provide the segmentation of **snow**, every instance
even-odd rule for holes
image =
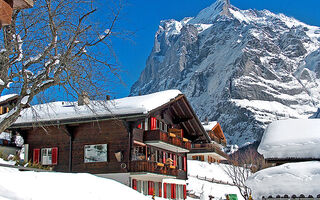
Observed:
[[[320,158],[320,119],[290,119],[288,120],[281,120],[272,122],[267,128],[263,136],[260,144],[258,148],[258,152],[264,156],[264,158],[276,158],[280,159],[291,158]]]
[[[29,99],[29,95],[25,96],[24,96],[21,101],[21,104],[27,104],[27,103]]]
[[[0,133],[0,139],[6,140],[10,141],[11,139],[11,134],[7,132],[4,132]]]
[[[200,33],[211,27],[213,24],[195,24],[195,26],[197,29],[199,33]]]
[[[6,95],[0,96],[0,103],[1,103],[11,98],[18,96],[18,94],[8,94]]]
[[[250,23],[250,21],[244,14],[239,11],[233,10],[234,9],[229,9],[229,10],[233,16],[241,22],[243,22]]]
[[[250,177],[249,178],[246,183],[247,186],[252,189],[253,193],[252,192],[253,199],[261,199],[262,196],[268,197],[271,194],[274,198],[278,195],[282,196],[287,195],[291,196],[294,195],[299,196],[302,194],[307,197],[307,196],[311,195],[315,198],[320,193],[319,189],[320,179],[320,161],[311,161],[309,162],[305,162],[282,164],[284,165],[269,168],[259,171]]]
[[[205,131],[210,131],[216,126],[218,122],[217,121],[214,121],[210,122],[206,123],[208,122],[202,122],[203,128],[204,126]]]
[[[34,122],[69,119],[74,119],[103,116],[109,116],[131,114],[146,114],[152,110],[169,102],[173,99],[177,97],[182,93],[177,90],[167,90],[161,92],[140,96],[129,97],[107,101],[90,101],[89,105],[78,106],[77,102],[54,102],[40,105],[36,105],[31,108],[24,109],[21,113],[21,115],[16,122],[16,124],[23,123]]]
[[[0,175],[1,179],[0,184],[0,199],[21,200],[41,200],[45,199],[47,200],[66,199],[89,200],[87,199],[98,200],[106,199],[123,200],[129,199],[132,200],[144,200],[151,199],[124,185],[113,180],[107,179],[84,173],[68,173],[46,172],[23,172],[10,168],[0,167]],[[0,163],[9,164],[1,159],[0,159]]]
[[[221,181],[225,183],[232,183],[232,181],[226,173],[223,168],[227,166],[223,164],[213,163],[210,164],[206,162],[197,161],[193,160],[188,160],[188,172],[187,189],[191,193],[201,197],[206,200],[209,199],[208,196],[211,195],[215,197],[215,199],[221,199],[219,198],[226,199],[225,194],[237,194],[239,200],[243,200],[243,198],[239,192],[238,187],[234,186],[223,184],[214,183],[198,179],[196,176],[205,177],[209,179],[213,178],[218,181]]]

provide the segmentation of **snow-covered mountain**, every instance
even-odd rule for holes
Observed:
[[[147,61],[146,66],[139,79],[131,88],[131,95],[144,94],[173,88],[181,90],[188,98],[199,117],[203,120],[207,117],[211,120],[219,121],[227,137],[229,143],[243,145],[260,139],[267,124],[274,120],[288,118],[308,118],[316,111],[320,104],[320,28],[308,25],[282,14],[275,14],[267,10],[241,10],[231,5],[229,0],[217,0],[214,4],[204,9],[195,17],[189,17],[179,21],[173,19],[161,21],[155,36],[154,46]]]

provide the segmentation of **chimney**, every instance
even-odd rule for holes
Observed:
[[[208,125],[209,124],[209,120],[207,115],[205,118],[205,124]]]
[[[90,100],[89,96],[87,92],[83,91],[78,97],[78,106],[88,105],[90,104]]]
[[[110,95],[106,95],[106,100],[110,100]]]

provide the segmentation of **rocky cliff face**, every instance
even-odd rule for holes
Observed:
[[[147,61],[146,66],[139,79],[131,88],[131,95],[140,93],[144,94],[173,88],[181,90],[188,98],[201,120],[207,117],[211,120],[216,120],[220,122],[230,144],[243,145],[260,139],[267,124],[273,120],[289,118],[306,118],[313,114],[320,105],[320,28],[307,25],[297,20],[281,14],[274,14],[267,10],[260,11],[254,10],[241,10],[229,4],[229,0],[219,0],[199,13],[196,17],[185,18],[181,21],[171,20],[161,21],[155,37],[154,47]]]

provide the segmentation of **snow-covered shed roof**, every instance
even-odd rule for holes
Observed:
[[[212,121],[210,122],[202,122],[202,124],[204,128],[206,131],[210,131],[216,126],[218,122],[216,121]]]
[[[4,104],[3,103],[13,99],[19,96],[17,95],[19,94],[8,94],[6,95],[0,96],[0,104]]]
[[[283,120],[275,121],[270,124],[265,131],[260,144],[258,148],[258,152],[263,155],[265,159],[286,159],[290,158],[299,159],[320,159],[320,119],[290,119],[288,120]]]
[[[77,102],[65,102],[61,101],[44,104],[36,105],[30,108],[24,109],[21,113],[21,115],[16,122],[15,125],[19,124],[28,123],[48,121],[88,118],[92,117],[95,118],[111,116],[143,114],[147,114],[151,111],[169,102],[177,97],[182,94],[179,90],[167,90],[146,95],[129,97],[119,99],[98,101],[90,101],[89,105],[85,105],[79,106]]]
[[[320,183],[320,161],[310,161],[308,162],[288,163],[282,165],[261,170],[250,176],[246,182],[246,184],[250,189],[251,187],[253,199],[261,199],[263,196],[267,198],[271,195],[274,199],[278,195],[283,198],[287,194],[290,198],[294,195],[298,197],[301,195],[307,196],[312,195],[315,199],[320,193],[319,187]]]

